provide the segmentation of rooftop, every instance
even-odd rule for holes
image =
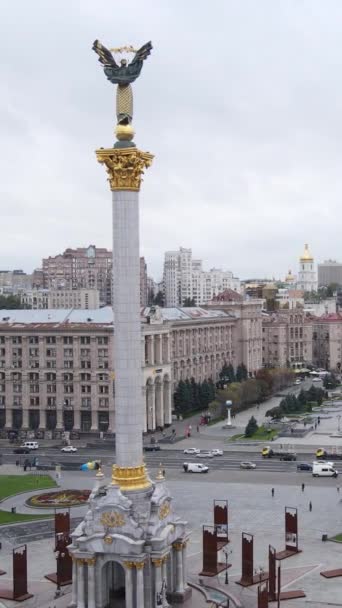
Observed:
[[[88,309],[42,309],[34,310],[30,309],[8,310],[0,310],[0,326],[24,327],[30,325],[50,327],[58,327],[63,325],[84,326],[107,326],[113,324],[113,311],[111,306],[101,308],[92,310]],[[158,308],[162,321],[189,320],[202,320],[218,318],[228,318],[234,316],[221,310],[206,310],[200,307],[175,307],[173,308]],[[141,316],[146,318],[149,316],[150,308],[146,307],[141,309]]]

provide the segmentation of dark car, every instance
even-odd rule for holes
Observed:
[[[285,454],[280,457],[280,460],[287,461],[296,461],[297,459],[296,454],[287,453],[289,454]]]
[[[311,464],[307,463],[301,463],[297,465],[297,471],[310,471],[310,473],[313,469],[313,466]]]
[[[19,448],[15,448],[13,451],[14,454],[28,454],[32,451],[29,448],[25,447],[17,447]]]
[[[149,445],[143,447],[145,448],[143,448],[145,452],[149,452],[160,451],[161,449],[161,447],[157,444],[153,444]]]

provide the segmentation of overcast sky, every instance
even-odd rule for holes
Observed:
[[[0,178],[1,206],[0,268],[24,268],[27,272],[40,265],[42,257],[54,255],[67,248],[94,244],[111,248],[111,203],[104,168],[96,163],[94,149],[113,145],[115,120],[114,87],[106,79],[91,47],[95,37],[109,47],[126,44],[141,45],[151,39],[154,48],[134,86],[136,145],[155,154],[154,165],[148,170],[141,192],[141,251],[147,260],[149,275],[161,277],[164,250],[191,247],[195,257],[203,258],[205,267],[229,268],[238,276],[283,276],[290,267],[295,272],[304,243],[308,242],[317,262],[330,257],[342,260],[341,244],[342,152],[342,4],[341,0],[131,0],[125,3],[112,0],[10,1],[1,3],[2,34],[0,40],[0,117],[1,149]]]

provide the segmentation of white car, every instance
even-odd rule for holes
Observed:
[[[208,466],[201,463],[184,463],[183,466],[184,472],[189,473],[208,473],[209,469],[209,467]]]
[[[194,448],[189,448],[185,449],[183,453],[186,454],[198,454],[200,451],[200,449],[196,448],[192,447]]]
[[[77,452],[77,448],[71,445],[67,445],[69,446],[66,446],[62,448],[61,449],[62,452]]]
[[[323,379],[319,378],[316,377],[312,379],[312,382],[321,382],[321,380]]]
[[[219,449],[212,449],[211,452],[213,456],[222,456],[223,454],[223,450]]]
[[[246,461],[248,462],[241,462],[240,464],[240,468],[245,469],[254,469],[256,468],[256,464],[252,462]]]
[[[213,455],[212,451],[208,451],[202,450],[204,451],[199,451],[196,455],[196,457],[203,458],[213,458],[214,454]]]

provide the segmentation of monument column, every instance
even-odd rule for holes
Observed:
[[[112,483],[119,485],[122,490],[137,490],[150,487],[151,483],[147,475],[143,459],[142,443],[143,411],[144,406],[142,391],[143,378],[141,363],[140,277],[139,224],[139,193],[141,180],[144,169],[152,164],[152,155],[138,150],[130,141],[134,133],[132,126],[119,124],[116,129],[116,134],[119,140],[113,148],[96,150],[97,160],[106,166],[112,193],[113,227],[113,267],[114,301],[113,306],[115,325],[113,366],[115,370],[115,421],[116,443],[116,463],[113,467]]]

